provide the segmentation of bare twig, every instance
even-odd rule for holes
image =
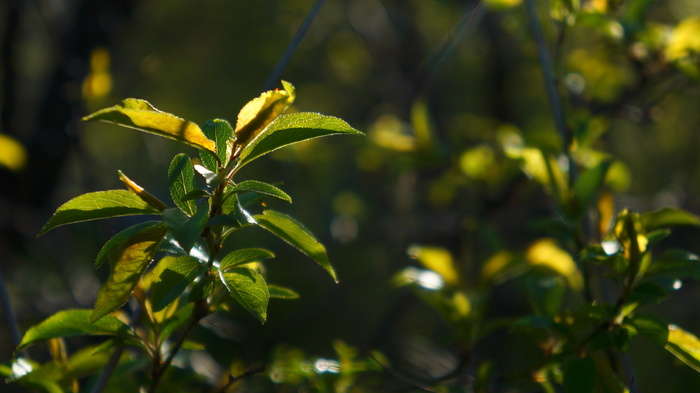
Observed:
[[[288,46],[285,52],[263,87],[263,92],[272,89],[279,81],[282,72],[291,58],[319,11],[325,2],[325,0],[317,0],[298,29]]]
[[[237,377],[230,375],[227,383],[219,389],[214,392],[218,393],[223,393],[234,384],[241,380],[263,372],[265,369],[262,365],[248,370],[242,374]]]

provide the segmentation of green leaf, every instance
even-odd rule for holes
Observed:
[[[584,215],[587,210],[595,200],[602,187],[605,182],[606,176],[613,162],[609,160],[604,160],[594,167],[587,170],[578,178],[574,186],[573,191],[579,206],[579,212]]]
[[[19,351],[40,340],[81,335],[100,335],[117,336],[129,339],[136,339],[129,326],[122,322],[114,316],[107,316],[96,321],[90,321],[91,310],[87,309],[73,309],[61,311],[49,317],[40,323],[28,329],[17,349]]]
[[[336,273],[331,265],[325,247],[313,235],[313,234],[300,223],[289,216],[282,213],[270,210],[265,210],[263,214],[254,216],[259,226],[264,228],[296,248],[311,258],[327,271],[336,282],[338,282]]]
[[[94,263],[99,268],[112,251],[116,249],[120,244],[137,234],[158,227],[165,228],[165,223],[161,221],[148,221],[131,226],[123,230],[108,240],[99,252]]]
[[[564,368],[563,382],[566,393],[589,393],[593,392],[596,384],[596,368],[593,359],[587,357],[582,358],[572,358],[567,361]]]
[[[242,167],[255,159],[272,151],[291,144],[319,137],[338,134],[365,135],[348,125],[345,121],[338,118],[314,113],[302,112],[280,116],[245,147],[240,154],[238,167]]]
[[[152,303],[153,311],[157,312],[161,310],[177,299],[184,291],[188,285],[192,284],[197,277],[205,272],[207,269],[194,258],[189,256],[182,256],[176,257],[170,256],[166,256],[158,263],[166,266],[152,286]]]
[[[669,208],[665,208],[658,211],[649,213],[641,214],[640,219],[645,229],[648,231],[676,226],[688,225],[693,226],[700,226],[700,217],[684,210]]]
[[[192,248],[200,237],[202,231],[206,225],[209,213],[209,205],[203,202],[192,217],[189,217],[180,210],[175,208],[167,209],[163,211],[163,217],[169,231],[187,254]]]
[[[163,323],[162,328],[160,335],[161,340],[167,340],[174,331],[184,326],[187,321],[189,321],[192,315],[194,304],[191,302],[183,306],[179,307],[175,313]],[[206,280],[202,280],[201,282]]]
[[[293,85],[285,81],[281,81],[285,90],[273,90],[264,92],[258,97],[248,102],[240,111],[237,118],[235,133],[236,141],[235,139],[236,150],[244,148],[262,132],[282,113],[291,105],[295,98],[295,93]]]
[[[206,137],[200,128],[194,123],[157,109],[145,100],[129,98],[123,100],[121,104],[100,110],[83,118],[84,121],[99,120],[173,139],[200,149],[215,152],[215,143]]]
[[[195,189],[185,194],[181,199],[182,201],[197,200],[195,199],[207,198],[211,196],[212,195],[208,192],[204,190],[200,189]]]
[[[218,157],[222,167],[227,165],[232,152],[234,131],[228,121],[221,119],[214,119],[206,122],[202,128],[205,135],[210,139],[215,140],[216,150],[216,155]],[[212,155],[202,152],[201,156],[203,164],[209,169],[213,171],[218,171],[218,162]]]
[[[147,203],[158,211],[162,211],[168,207],[167,205],[151,194],[144,190],[145,189],[129,178],[120,170],[118,170],[119,179],[123,182],[129,191],[140,197],[143,201]]]
[[[194,168],[188,156],[184,154],[178,154],[172,159],[168,172],[168,182],[171,196],[175,204],[183,210],[187,215],[191,216],[195,214],[197,206],[195,200],[184,200],[184,197],[195,189]]]
[[[274,258],[275,255],[269,250],[258,248],[248,248],[234,251],[226,255],[221,261],[218,269],[223,272],[229,268],[253,262],[258,262],[267,259]]]
[[[101,219],[120,216],[135,215],[159,215],[160,211],[152,207],[138,196],[127,190],[111,190],[88,193],[78,196],[61,205],[41,230],[39,236],[56,227],[68,224],[85,221]]]
[[[696,371],[700,372],[700,340],[694,335],[674,325],[668,325],[668,341],[664,348],[684,363]]]
[[[250,312],[263,323],[267,320],[267,308],[270,296],[267,286],[262,275],[253,269],[245,268],[234,268],[224,272],[220,272],[220,278],[230,293],[244,308]]]
[[[89,321],[96,321],[123,305],[130,298],[131,293],[158,250],[161,242],[166,233],[166,228],[156,227],[149,230],[138,233],[128,239],[110,253],[110,257],[112,269],[107,281],[103,284],[98,292],[97,299]]]
[[[283,200],[287,202],[292,203],[291,197],[286,193],[280,189],[270,184],[259,181],[251,180],[247,180],[241,182],[237,184],[231,188],[231,192],[237,193],[248,192],[252,192],[272,196]]]
[[[527,296],[538,314],[553,316],[558,313],[566,287],[562,278],[558,277],[539,274],[533,274],[533,277],[528,277],[526,284],[529,296]]]
[[[299,294],[295,291],[291,289],[275,285],[268,285],[268,289],[270,294],[270,298],[287,299],[299,299]]]
[[[654,314],[637,314],[630,320],[630,324],[635,328],[638,333],[648,338],[658,344],[664,346],[668,343],[669,329],[667,323],[661,318]]]
[[[697,255],[684,250],[676,249],[665,250],[663,254],[653,259],[653,262],[647,272],[647,276],[661,276],[675,279],[680,278],[700,278],[700,257]]]

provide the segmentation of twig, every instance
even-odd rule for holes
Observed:
[[[566,127],[565,115],[563,110],[552,63],[542,31],[539,24],[537,15],[533,0],[525,0],[528,17],[538,50],[539,60],[544,76],[545,86],[552,111],[555,127],[562,141],[563,153],[567,161],[569,176],[569,183],[572,184],[576,181],[577,171],[569,150],[571,148],[572,140],[571,136]]]
[[[237,382],[241,380],[260,373],[264,371],[265,368],[263,366],[259,366],[248,370],[242,374],[237,377],[233,376],[234,375],[229,374],[229,379],[227,383],[219,389],[216,390],[216,393],[225,393],[226,389],[227,389]]]
[[[119,344],[114,351],[110,356],[108,362],[100,376],[98,380],[89,393],[99,393],[103,391],[117,366],[122,355],[125,349],[125,344]]]
[[[9,295],[6,289],[4,278],[0,269],[0,301],[2,305],[3,312],[10,332],[11,337],[15,347],[19,346],[21,341],[21,337],[19,328],[13,308],[10,300]]]
[[[273,71],[263,87],[263,91],[271,90],[279,81],[281,74],[306,33],[310,27],[314,19],[325,2],[325,0],[317,0],[298,29],[288,46],[284,54],[275,67]]]

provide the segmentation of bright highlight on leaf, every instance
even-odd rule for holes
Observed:
[[[268,91],[263,93],[257,98],[250,101],[239,112],[235,130],[236,145],[240,147],[244,147],[286,110],[288,106],[292,104],[295,98],[294,86],[283,80],[284,91],[278,90]]]
[[[58,208],[51,218],[40,231],[39,236],[58,226],[79,222],[120,216],[135,215],[157,215],[161,212],[150,205],[141,198],[130,191],[124,190],[111,190],[109,191],[101,191],[84,194],[74,198],[65,203]]]
[[[668,340],[665,348],[685,364],[697,371],[700,372],[700,340],[694,335],[675,325],[668,325]]]
[[[215,143],[206,137],[198,125],[194,123],[157,109],[145,100],[128,98],[118,105],[100,110],[83,118],[84,121],[99,120],[154,134],[179,141],[197,148],[215,152]]]
[[[457,285],[459,281],[459,275],[450,252],[442,248],[413,245],[408,248],[407,254],[412,257],[416,258],[423,266],[439,274],[447,284]]]
[[[526,253],[526,258],[530,264],[535,267],[543,267],[551,270],[559,274],[565,278],[573,290],[581,290],[583,285],[583,278],[572,257],[565,251],[557,246],[553,239],[541,239],[530,246]]]
[[[120,181],[124,183],[128,190],[141,198],[145,202],[154,208],[161,212],[168,207],[167,205],[151,194],[147,192],[147,191],[125,175],[120,169],[118,172]]]

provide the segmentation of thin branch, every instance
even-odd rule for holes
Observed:
[[[575,182],[577,173],[576,168],[569,151],[572,143],[572,138],[569,131],[567,130],[564,112],[561,102],[554,70],[545,39],[539,23],[534,3],[534,0],[525,0],[525,4],[528,17],[538,50],[539,60],[544,76],[545,87],[549,100],[556,129],[561,139],[563,146],[563,153],[568,163],[569,179],[570,185]]]
[[[319,11],[325,2],[325,0],[317,0],[298,29],[288,46],[286,50],[263,87],[263,91],[271,90],[279,82],[282,72],[288,63],[303,38],[308,30]]]
[[[15,348],[20,345],[21,340],[21,336],[20,331],[14,311],[5,285],[5,280],[0,269],[0,301],[2,305],[2,308],[13,343]]]
[[[115,348],[114,352],[111,354],[107,364],[104,369],[98,380],[89,393],[99,393],[103,391],[117,366],[122,355],[125,349],[125,345],[121,344]]]
[[[262,365],[248,370],[242,374],[237,377],[229,374],[229,378],[227,383],[219,389],[215,393],[225,393],[225,391],[237,382],[241,380],[263,372],[265,369]]]

